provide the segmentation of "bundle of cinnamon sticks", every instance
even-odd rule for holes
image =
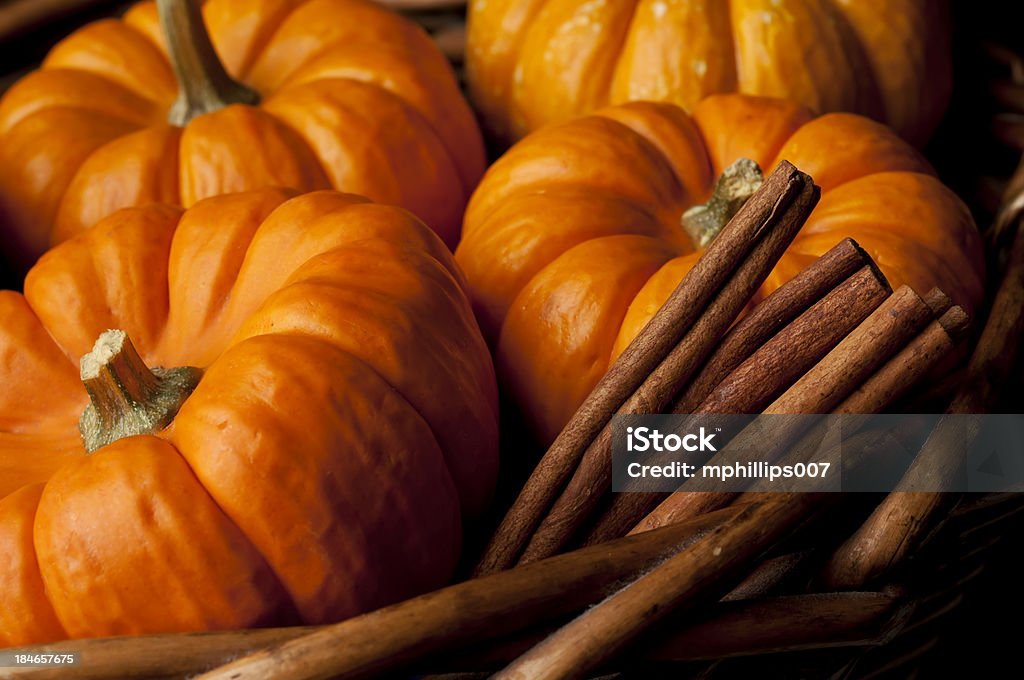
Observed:
[[[894,293],[869,256],[848,238],[793,279],[766,298],[741,320],[736,320],[814,208],[819,194],[811,178],[784,161],[709,247],[704,256],[591,393],[543,457],[487,547],[474,573],[481,575],[548,557],[576,542],[590,545],[706,512],[728,503],[735,494],[677,493],[667,498],[658,494],[611,494],[611,419],[614,414],[673,412],[699,414],[771,413],[874,413],[900,398],[956,345],[967,327],[966,314],[937,289],[922,297],[906,286]]]

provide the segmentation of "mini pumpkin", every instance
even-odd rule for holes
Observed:
[[[701,219],[684,221],[697,229],[692,237],[681,225],[681,216],[707,200],[719,176],[741,158],[751,159],[767,173],[784,158],[811,175],[822,190],[820,203],[762,288],[762,294],[776,288],[845,237],[852,237],[873,257],[895,288],[905,283],[922,292],[937,285],[965,308],[974,309],[983,295],[983,257],[979,235],[966,205],[937,179],[926,161],[888,128],[866,118],[841,112],[815,118],[807,109],[784,101],[736,94],[711,96],[696,107],[692,116],[673,104],[642,102],[626,104],[535,132],[513,147],[489,169],[468,206],[457,258],[467,275],[470,293],[486,336],[495,347],[499,376],[542,440],[551,441],[614,360],[653,315],[701,254],[693,241],[714,235],[700,232]]]
[[[449,578],[459,552],[461,517],[472,518],[487,504],[495,481],[497,460],[496,386],[489,354],[461,286],[462,277],[445,245],[410,213],[347,194],[320,191],[293,198],[283,190],[264,190],[205,199],[186,211],[157,205],[124,209],[44,255],[25,280],[25,294],[0,292],[0,497],[0,647],[75,637],[337,620],[441,585]]]
[[[0,221],[4,227],[3,248],[26,268],[52,243],[59,243],[118,209],[151,201],[188,206],[211,195],[268,186],[286,186],[302,191],[336,188],[413,210],[454,248],[464,205],[485,167],[480,132],[447,61],[419,26],[367,0],[208,0],[200,12],[195,0],[161,0],[134,5],[121,19],[107,19],[84,26],[54,47],[38,70],[18,81],[0,101]]]
[[[951,92],[951,61],[946,3],[940,0],[624,0],[470,0],[466,61],[471,94],[489,128],[500,138],[510,142],[539,127],[607,106],[634,100],[665,100],[690,109],[709,94],[734,92],[791,99],[820,112],[851,111],[886,122],[912,143],[921,144],[931,135],[943,113]]]

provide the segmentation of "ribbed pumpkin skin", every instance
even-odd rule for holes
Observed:
[[[419,26],[367,0],[207,0],[204,17],[214,45],[230,75],[261,93],[260,106],[233,105],[197,118],[181,129],[166,123],[178,87],[165,52],[163,36],[152,1],[134,6],[121,20],[108,19],[85,26],[54,47],[40,68],[15,84],[0,101],[0,217],[4,250],[27,267],[52,243],[60,242],[120,208],[156,201],[188,207],[208,196],[268,186],[286,186],[302,191],[335,188],[410,209],[454,247],[465,202],[484,169],[484,152],[478,128],[447,61]]]
[[[951,61],[945,0],[470,0],[466,64],[472,97],[483,114],[484,124],[501,140],[514,141],[533,129],[607,106],[635,100],[669,101],[689,110],[709,94],[733,92],[791,99],[822,113],[847,110],[885,122],[915,145],[922,145],[934,130],[948,102],[951,89]]]
[[[442,585],[449,579],[460,549],[462,517],[472,518],[489,502],[497,472],[497,398],[493,368],[453,258],[438,237],[406,211],[329,191],[301,196],[270,189],[205,199],[186,212],[160,206],[124,209],[47,253],[25,279],[25,296],[7,290],[0,294],[0,487],[0,647],[64,638],[338,620]],[[154,435],[125,438],[86,456],[76,426],[88,398],[78,378],[78,360],[106,328],[124,329],[149,366],[199,366],[206,372],[170,427]]]
[[[777,287],[845,237],[855,238],[879,265],[894,287],[906,283],[923,293],[937,285],[969,311],[982,299],[984,264],[980,239],[967,207],[935,177],[926,160],[885,126],[852,114],[835,113],[816,118],[793,103],[741,95],[717,95],[697,105],[692,117],[672,104],[639,102],[620,106],[535,132],[513,147],[489,169],[470,202],[456,256],[467,276],[470,294],[486,337],[495,349],[499,378],[544,441],[551,441],[613,361],[661,305],[699,256],[678,221],[687,207],[706,201],[717,175],[741,156],[755,160],[767,173],[783,158],[810,174],[822,189],[821,201],[762,289],[763,294]]]

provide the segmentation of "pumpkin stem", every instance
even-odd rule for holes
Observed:
[[[201,376],[200,368],[182,367],[169,369],[155,368],[150,370],[143,361],[125,332],[121,330],[107,330],[99,336],[91,352],[82,357],[80,363],[80,376],[91,402],[84,410],[79,422],[79,428],[87,451],[91,452],[124,437],[154,433],[170,424],[182,404],[194,390]]]
[[[179,84],[179,95],[169,113],[168,120],[173,125],[184,126],[195,117],[215,111],[234,103],[255,104],[259,102],[259,96],[257,92],[234,80],[227,74],[215,51],[205,26],[198,0],[157,0],[158,15],[166,37],[171,64]]]
[[[705,204],[693,206],[684,212],[681,221],[683,227],[697,248],[703,248],[709,244],[755,192],[759,189],[764,180],[764,175],[755,161],[745,158],[740,158],[727,168],[718,179],[711,196]]]

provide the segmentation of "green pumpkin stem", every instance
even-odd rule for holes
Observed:
[[[121,438],[157,432],[171,423],[181,406],[195,388],[201,376],[201,371],[193,367],[163,368],[148,369],[125,332],[120,330],[108,330],[101,334],[90,353],[83,356],[80,362],[80,377],[91,401],[83,412],[79,422],[79,428],[86,450],[90,453]]]
[[[759,189],[764,180],[764,175],[757,163],[747,158],[740,158],[726,169],[719,178],[709,200],[704,204],[692,207],[683,214],[681,221],[683,227],[696,247],[703,248],[709,244],[755,192]]]
[[[196,0],[157,0],[158,13],[166,38],[171,63],[179,84],[179,95],[168,115],[168,121],[173,125],[184,126],[195,117],[215,111],[234,103],[256,105],[260,100],[257,92],[231,78],[226,72],[215,51],[205,26],[199,4]]]

